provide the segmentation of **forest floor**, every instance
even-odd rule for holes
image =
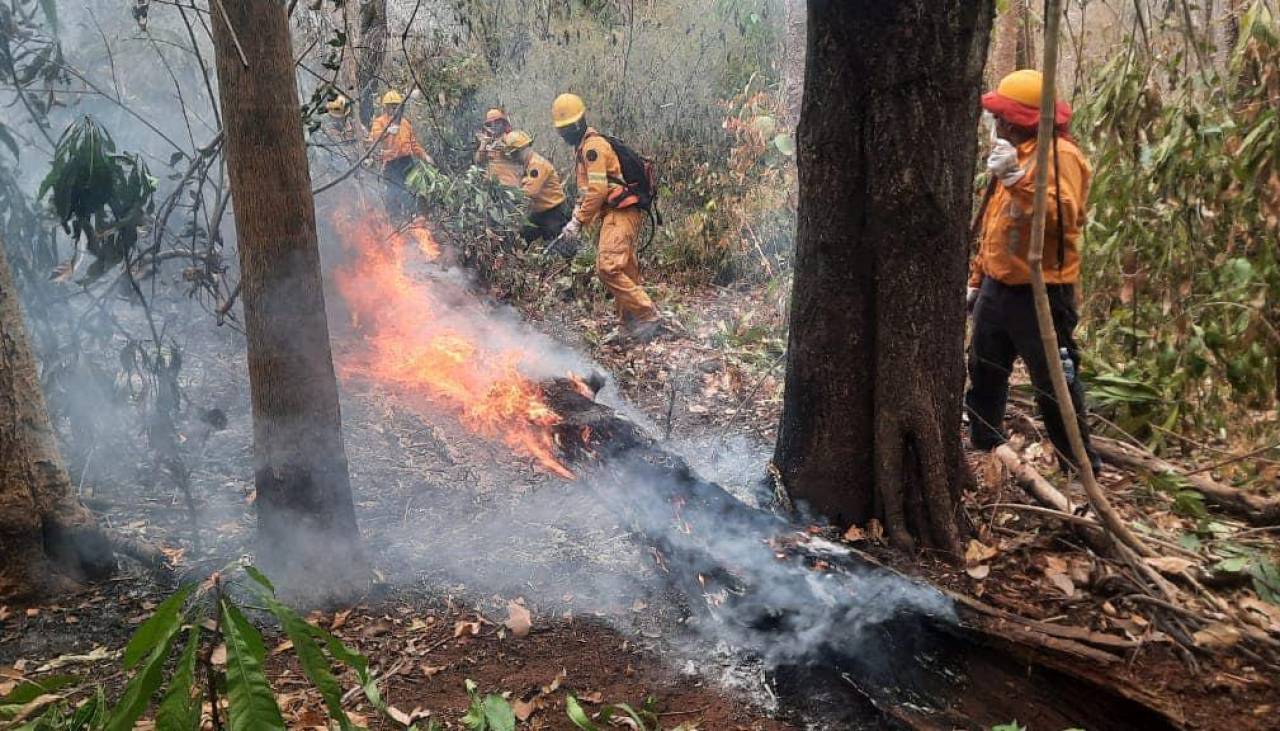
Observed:
[[[344,423],[358,514],[378,577],[367,598],[351,607],[310,617],[370,657],[389,703],[407,715],[419,710],[455,728],[467,707],[466,679],[507,697],[533,728],[572,729],[562,707],[570,691],[592,710],[604,703],[641,704],[652,695],[664,726],[710,729],[788,729],[761,667],[687,630],[688,608],[659,581],[646,550],[585,486],[550,476],[522,458],[486,442],[413,398],[352,377],[342,383]],[[646,427],[708,478],[745,497],[759,486],[781,406],[782,309],[768,288],[655,288],[654,296],[677,324],[675,334],[638,349],[599,344],[613,321],[608,301],[566,302],[553,295],[520,308],[537,328],[588,354],[614,381],[602,396]],[[1197,653],[1197,673],[1141,612],[1094,589],[1101,564],[1055,518],[986,505],[1029,501],[979,454],[970,456],[980,487],[965,497],[965,510],[979,529],[967,567],[895,556],[871,527],[845,535],[855,546],[900,571],[1029,619],[1089,629],[1131,644],[1102,673],[1158,702],[1162,712],[1186,728],[1280,729],[1275,672],[1224,648]],[[100,457],[75,466],[87,503],[118,531],[164,546],[183,578],[202,578],[247,553],[252,532],[251,427],[241,340],[224,330],[190,335],[186,388],[194,406],[224,410],[229,428],[206,435],[193,418],[185,433],[200,444],[191,482],[199,501],[200,548],[196,547],[182,497],[125,429],[95,449]],[[167,588],[133,564],[115,581],[54,605],[0,608],[0,691],[24,678],[72,672],[116,688],[126,677],[116,659],[129,635],[163,597]],[[1151,490],[1142,476],[1107,468],[1101,480],[1126,518],[1164,532],[1195,534],[1194,522],[1174,513],[1172,498]],[[323,706],[279,636],[268,630],[269,674],[292,728],[323,728]],[[1280,608],[1258,600],[1246,578],[1221,594],[1271,636],[1280,634]],[[1018,449],[1079,501],[1078,490],[1054,474],[1038,442],[1026,440]],[[514,605],[529,610],[533,629],[517,638],[506,626]],[[352,330],[335,326],[335,357],[340,366],[356,343]],[[349,707],[376,728],[397,728],[353,695]],[[1253,546],[1241,524],[1215,515],[1222,536]]]
[[[964,495],[963,508],[977,531],[962,566],[890,552],[875,530],[852,529],[844,537],[896,570],[1010,613],[1035,621],[1102,634],[1131,643],[1102,674],[1132,689],[1175,722],[1188,728],[1280,729],[1280,670],[1234,651],[1238,635],[1197,634],[1194,656],[1189,660],[1139,606],[1119,600],[1102,585],[1108,569],[1059,518],[1034,512],[1036,503],[1017,486],[996,459],[984,453],[968,453],[977,488]],[[638,350],[596,345],[591,355],[618,376],[628,400],[680,441],[724,451],[726,444],[767,448],[775,438],[782,402],[781,363],[774,357],[785,335],[776,299],[764,288],[682,290],[658,287],[658,301],[681,321],[676,335]],[[1183,510],[1177,493],[1153,488],[1158,477],[1106,464],[1098,480],[1123,517],[1143,533],[1196,549],[1204,543],[1228,546],[1221,557],[1250,556],[1246,571],[1217,576],[1221,583],[1213,589],[1229,612],[1274,638],[1280,638],[1280,605],[1259,598],[1264,593],[1276,600],[1280,576],[1265,573],[1280,556],[1277,528],[1256,528],[1207,506],[1200,516]],[[1033,410],[1026,373],[1015,373],[1012,413],[1021,415],[1020,424],[1010,424],[1014,450],[1064,492],[1076,506],[1088,503],[1081,485],[1060,473],[1040,424],[1025,417]],[[586,342],[599,342],[612,316],[598,305],[560,318],[590,332]],[[1269,490],[1265,480],[1241,489]],[[1258,417],[1277,423],[1275,412]],[[1029,425],[1039,433],[1016,433]],[[1261,580],[1249,572],[1263,566]]]

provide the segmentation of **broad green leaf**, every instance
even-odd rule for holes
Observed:
[[[317,644],[313,627],[294,611],[273,598],[266,597],[267,607],[279,621],[293,645],[303,671],[319,691],[327,707],[330,717],[337,721],[342,731],[359,728],[353,724],[342,708],[341,703],[343,692],[340,684],[331,672],[329,661]],[[271,586],[268,581],[264,586]]]
[[[243,568],[246,574],[268,591],[272,596],[277,592],[273,584],[262,572],[252,565],[245,565]]]
[[[516,722],[514,713],[508,702],[500,696],[495,694],[489,694],[484,698],[483,705],[485,719],[487,723],[489,731],[514,731]]]
[[[232,731],[285,731],[285,725],[273,691],[268,682],[263,669],[266,653],[260,633],[228,599],[223,597],[221,601],[221,626],[227,648],[227,664],[228,728]]]
[[[7,694],[0,698],[0,703],[7,705],[22,705],[27,703],[41,695],[51,693],[59,689],[81,682],[81,678],[69,675],[60,675],[36,680],[26,681],[18,685]]]
[[[568,717],[573,724],[583,731],[600,731],[599,727],[591,721],[589,717],[574,696],[570,695],[566,698],[566,712]]]
[[[176,620],[170,625],[163,626],[160,634],[151,645],[150,653],[126,686],[121,698],[113,709],[104,727],[105,731],[131,731],[150,703],[151,699],[161,686],[165,664],[180,626]]]
[[[195,584],[189,584],[181,588],[158,606],[153,614],[135,632],[126,646],[123,657],[123,664],[126,669],[131,669],[161,642],[169,638],[181,625],[181,608],[195,587]]]
[[[774,146],[783,154],[789,156],[794,156],[796,152],[796,148],[794,138],[789,134],[785,133],[781,133],[774,137],[773,142]]]
[[[168,688],[157,709],[156,718],[156,731],[188,731],[197,727],[199,723],[201,704],[197,695],[193,696],[193,690],[196,674],[197,655],[200,642],[200,625],[194,624],[188,629],[186,646],[178,662]]]

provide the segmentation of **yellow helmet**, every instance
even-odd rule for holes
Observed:
[[[532,144],[532,138],[528,133],[522,130],[514,130],[504,135],[502,139],[503,146],[508,153],[513,153]]]
[[[552,120],[555,127],[560,128],[572,125],[582,119],[586,111],[585,104],[579,96],[569,93],[565,93],[558,96],[552,104]]]
[[[491,108],[486,112],[484,122],[488,124],[495,122],[509,120],[504,110],[498,107]]]
[[[1000,82],[996,90],[999,95],[1030,107],[1039,107],[1041,99],[1043,81],[1041,72],[1030,69],[1022,69],[1014,72],[1004,77]]]
[[[350,100],[345,96],[340,94],[331,100],[326,104],[326,108],[329,113],[336,117],[346,117],[350,110]]]
[[[396,90],[392,89],[383,94],[380,101],[382,105],[396,105],[404,103],[404,98],[402,94]]]

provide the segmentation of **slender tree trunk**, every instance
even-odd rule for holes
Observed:
[[[0,598],[35,597],[71,590],[80,580],[105,578],[115,570],[115,560],[107,540],[91,515],[76,498],[52,429],[4,246],[0,241]]]
[[[361,123],[367,128],[375,114],[377,105],[376,84],[384,60],[388,34],[386,0],[362,0],[358,3],[348,3],[346,7],[354,7],[356,11],[355,26],[357,35],[352,41],[355,54],[355,86]]]
[[[992,86],[1005,76],[1018,69],[1020,55],[1025,59],[1025,54],[1018,54],[1024,34],[1024,22],[1026,11],[1025,0],[1009,0],[1004,11],[997,16],[990,59],[987,74],[988,84]]]
[[[241,0],[214,4],[228,13],[214,12],[214,42],[241,269],[253,417],[260,561],[273,577],[295,591],[325,595],[353,590],[364,569],[348,476],[335,374],[328,335],[316,227],[285,4],[277,0]]]
[[[880,519],[895,544],[907,548],[923,545],[954,552],[959,546],[957,497],[968,476],[960,443],[966,244],[976,146],[978,98],[992,17],[992,2],[909,0],[887,3],[810,0],[805,96],[799,134],[800,205],[785,397],[775,461],[791,494],[840,525]]]
[[[786,124],[792,129],[798,123],[803,99],[806,43],[806,15],[805,0],[784,0],[784,26],[782,56],[782,68],[783,86],[786,108]]]

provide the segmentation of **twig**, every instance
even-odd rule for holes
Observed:
[[[223,20],[227,27],[238,53],[243,66],[249,69],[249,62],[239,40],[222,0],[213,0],[217,5]]]
[[[1244,454],[1234,456],[1209,465],[1197,468],[1186,472],[1186,476],[1190,476],[1214,471],[1228,465],[1255,457],[1269,451],[1280,448],[1280,443],[1275,443],[1249,452]]]

